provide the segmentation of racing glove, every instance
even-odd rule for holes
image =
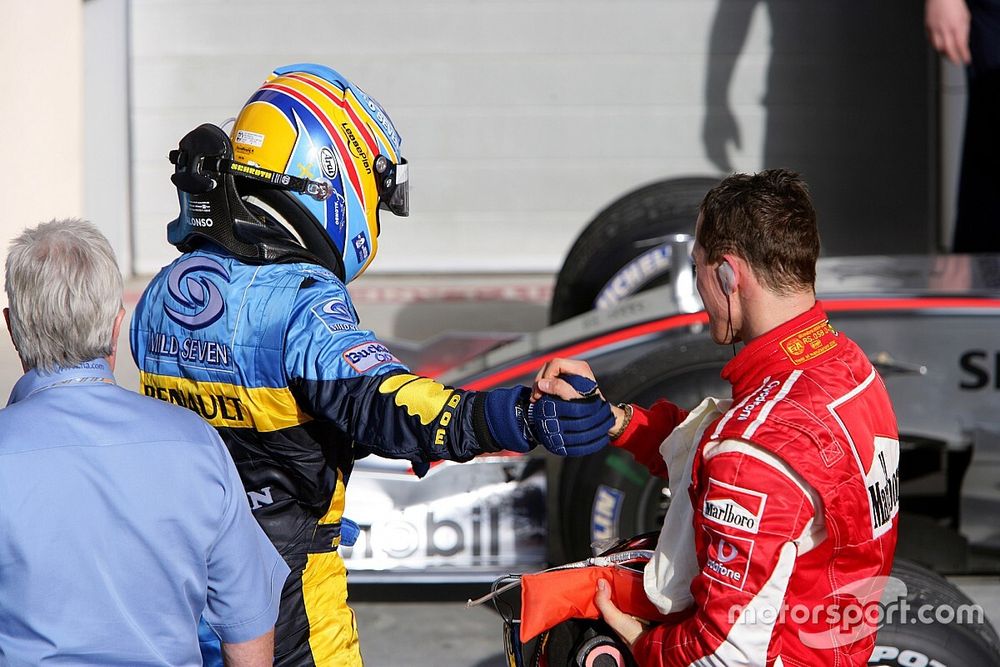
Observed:
[[[598,451],[609,443],[608,432],[615,422],[609,404],[599,395],[596,381],[577,375],[565,375],[561,377],[582,395],[579,399],[567,400],[546,394],[533,403],[529,402],[530,389],[526,387],[505,388],[491,391],[486,396],[485,411],[486,421],[492,435],[500,445],[511,451],[526,452],[539,444],[558,456],[584,456]]]

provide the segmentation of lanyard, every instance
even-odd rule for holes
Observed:
[[[116,385],[115,379],[107,362],[103,358],[86,362],[78,366],[70,368],[61,368],[50,374],[43,374],[33,369],[29,371],[16,383],[8,404],[12,404],[23,400],[45,390],[58,387],[105,384]]]

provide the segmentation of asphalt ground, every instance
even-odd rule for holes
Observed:
[[[452,335],[502,337],[537,330],[546,325],[551,276],[397,276],[367,275],[350,287],[363,325],[377,332],[402,357],[430,347],[444,353],[457,347],[449,342]],[[368,667],[503,667],[502,623],[499,615],[486,606],[467,609],[464,601],[488,592],[488,585],[365,585],[350,585],[350,597],[358,620],[363,656]],[[995,626],[1000,618],[1000,577],[952,577],[952,581],[984,609]],[[0,345],[0,390],[5,396],[21,374],[21,368],[8,337]],[[118,345],[121,353],[116,371],[119,384],[134,390],[138,388],[138,373],[130,358],[127,331],[123,331]],[[140,279],[127,283],[125,303],[129,316],[146,282]]]

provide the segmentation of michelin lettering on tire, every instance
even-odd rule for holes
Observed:
[[[645,285],[660,276],[670,272],[672,247],[666,243],[657,246],[635,258],[626,264],[615,274],[608,281],[598,294],[593,305],[598,309],[605,309],[617,304],[622,300],[638,292]]]
[[[599,485],[596,491],[592,507],[591,526],[591,542],[597,542],[601,540],[613,539],[619,537],[619,521],[625,494],[622,490],[604,485]]]

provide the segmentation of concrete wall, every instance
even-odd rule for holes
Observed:
[[[87,0],[84,4],[83,26],[86,37],[84,47],[84,215],[101,229],[108,238],[125,273],[131,275],[133,267],[132,243],[129,88],[128,0]]]
[[[83,215],[83,54],[82,3],[78,0],[34,0],[30,2],[2,0],[0,4],[0,62],[4,63],[3,93],[0,97],[0,125],[3,133],[0,151],[0,262],[4,261],[9,241],[25,227],[54,218]]]
[[[262,0],[235,3],[183,1],[137,3],[133,13],[133,47],[136,203],[140,267],[159,266],[172,253],[151,239],[177,211],[164,155],[186,131],[207,120],[218,122],[234,114],[267,73],[276,65],[307,60],[330,64],[360,84],[386,107],[404,139],[404,152],[411,164],[411,218],[384,217],[377,270],[555,270],[574,235],[594,212],[623,191],[667,173],[712,171],[698,139],[704,56],[714,3],[703,0],[626,2],[545,0],[506,0],[502,2],[385,0],[375,12],[369,2],[285,2],[281,22],[274,21],[275,3]],[[763,71],[751,65],[736,94],[741,101],[752,100]],[[749,119],[747,168],[757,163],[760,113]],[[767,52],[759,30],[750,51]]]
[[[125,274],[131,274],[130,229],[127,70],[127,0],[35,0],[28,2],[1,0],[0,5],[0,61],[5,63],[4,92],[0,108],[0,127],[4,128],[0,166],[0,201],[4,202],[0,223],[0,261],[4,258],[8,242],[25,227],[58,217],[82,217],[93,221],[110,240]]]
[[[164,224],[177,214],[165,156],[183,134],[201,122],[230,118],[274,65],[313,60],[340,69],[383,103],[400,131],[411,167],[411,218],[385,216],[376,271],[555,271],[578,230],[606,203],[638,185],[673,176],[786,166],[801,170],[812,184],[824,223],[826,248],[829,253],[925,251],[934,245],[937,184],[933,160],[935,107],[921,20],[922,4],[904,0],[621,0],[384,0],[376,6],[363,1],[146,0],[132,4],[132,45],[136,267],[152,271],[174,255],[164,239]]]
[[[937,89],[921,24],[921,3],[899,0],[385,0],[376,7],[360,0],[241,0],[40,0],[32,3],[3,0],[0,48],[8,66],[0,118],[6,131],[0,181],[5,209],[0,225],[0,242],[25,225],[56,216],[82,214],[93,219],[111,239],[125,269],[149,274],[175,255],[165,239],[165,224],[177,214],[166,153],[198,123],[230,118],[273,66],[296,61],[319,61],[344,71],[383,103],[400,129],[412,170],[411,219],[385,216],[376,271],[556,271],[576,234],[605,204],[636,186],[664,178],[781,166],[800,169],[813,186],[828,253],[925,251],[936,246],[938,210]]]

